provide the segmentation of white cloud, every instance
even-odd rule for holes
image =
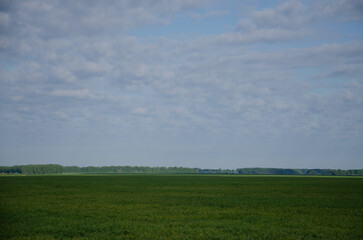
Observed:
[[[293,31],[295,30],[275,29],[262,29],[249,32],[235,32],[231,33],[223,34],[218,37],[217,42],[224,44],[246,44],[260,42],[274,43],[275,42],[284,42],[289,41],[298,40],[311,35],[311,32],[307,30],[301,30]]]
[[[295,1],[288,1],[280,3],[275,9],[265,9],[258,11],[247,12],[247,18],[242,18],[236,30],[243,31],[252,29],[267,28],[280,28],[297,29],[303,27],[308,24],[333,18],[339,19],[339,17],[343,17],[343,19],[362,19],[363,7],[362,1],[358,0],[340,0],[316,1],[314,4],[306,6],[301,2],[293,0]]]
[[[89,92],[88,89],[84,89],[80,90],[55,90],[51,92],[51,95],[61,97],[69,97],[84,98],[92,96]]]
[[[294,28],[299,27],[305,24],[309,20],[308,13],[308,9],[304,5],[297,1],[290,1],[288,2],[284,2],[279,5],[276,9],[267,9],[259,11],[255,11],[251,13],[251,18],[253,22],[257,28]]]
[[[139,107],[134,109],[133,108],[132,113],[135,114],[140,115],[144,115],[148,113],[146,112],[148,112],[146,108]]]
[[[259,10],[250,10],[246,11],[236,27],[236,31],[224,34],[218,38],[218,42],[229,44],[245,44],[263,42],[272,43],[279,42],[283,42],[295,40],[300,40],[314,35],[311,25],[334,18],[341,21],[348,20],[358,20],[362,18],[363,14],[363,6],[362,2],[358,0],[352,1],[346,0],[322,1],[318,1],[311,5],[307,6],[298,1],[294,1],[281,2],[276,8],[272,8]]]
[[[0,22],[4,25],[8,26],[9,19],[14,19],[13,28],[6,30],[16,36],[39,36],[46,39],[49,39],[79,36],[94,36],[107,35],[116,36],[121,34],[128,30],[143,26],[158,24],[169,24],[168,16],[177,12],[185,10],[191,10],[201,7],[211,1],[206,0],[202,1],[184,1],[180,0],[174,1],[166,1],[162,0],[154,1],[140,1],[136,2],[127,0],[123,1],[110,1],[106,4],[96,1],[87,1],[87,4],[83,1],[48,1],[34,0],[36,1],[17,2],[7,3],[8,7],[11,9],[10,14],[4,13],[0,16]]]
[[[311,14],[311,18],[314,20],[332,18],[343,18],[343,20],[362,20],[363,16],[363,4],[361,0],[322,0],[324,1],[319,1],[314,4],[315,9]]]
[[[194,12],[189,13],[189,16],[194,19],[204,19],[217,17],[222,16],[231,15],[230,11],[225,10],[221,10],[219,11],[210,11],[203,14]]]
[[[10,25],[11,19],[8,13],[6,13],[0,12],[0,27],[8,27]]]

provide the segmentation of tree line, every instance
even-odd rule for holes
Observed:
[[[33,165],[17,165],[9,167],[5,166],[0,166],[0,173],[27,174],[25,175],[42,174],[54,174],[63,173],[64,171],[63,167],[62,165],[54,164],[35,164]]]
[[[251,175],[310,175],[331,176],[362,176],[363,174],[363,169],[353,169],[349,170],[333,169],[293,169],[273,168],[240,168],[236,170],[238,174]]]
[[[128,166],[103,166],[99,167],[91,166],[84,167],[74,166],[64,166],[56,164],[35,164],[31,165],[0,166],[0,174],[23,174],[27,175],[46,174],[80,173],[101,174],[135,174],[139,173],[144,174],[219,174],[242,175],[303,175],[338,176],[363,176],[363,169],[353,169],[349,170],[333,169],[295,169],[273,168],[249,168],[227,169],[206,169],[196,168],[174,167],[162,167]]]
[[[70,166],[64,166],[63,169],[64,169],[64,173],[120,173],[118,174],[127,173],[134,173],[157,174],[179,174],[183,173],[188,174],[194,174],[198,173],[197,169],[192,168],[176,167],[162,167],[128,166],[106,166],[98,167],[90,166],[86,167]]]

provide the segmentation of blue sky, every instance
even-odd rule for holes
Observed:
[[[109,165],[176,166],[210,168],[275,167],[298,168],[363,168],[363,2],[356,0],[277,1],[156,0],[152,1],[75,1],[5,1],[0,2],[0,165],[55,163],[65,165],[94,166]]]

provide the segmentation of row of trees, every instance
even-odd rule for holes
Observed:
[[[191,168],[175,167],[154,167],[132,166],[108,166],[98,167],[90,166],[86,167],[70,166],[65,166],[64,168],[63,166],[64,172],[65,173],[145,173],[152,174],[150,173],[157,174],[194,174],[198,173],[198,169]]]
[[[154,167],[132,166],[108,166],[98,167],[90,166],[86,167],[70,166],[63,166],[55,164],[43,164],[41,165],[17,165],[10,167],[0,167],[0,173],[5,174],[25,174],[29,175],[36,174],[49,174],[72,173],[104,173],[123,174],[132,173],[155,174],[225,174],[248,175],[311,175],[334,176],[363,176],[363,169],[344,170],[338,169],[294,169],[272,168],[250,168],[226,169],[206,169],[194,168],[172,167]]]
[[[344,170],[338,169],[293,169],[273,168],[240,168],[236,170],[238,174],[253,175],[311,175],[332,176],[362,176],[363,174],[363,169]]]
[[[231,169],[233,170],[229,169],[198,169],[198,173],[201,174],[238,174],[237,170]]]
[[[0,173],[10,173],[25,174],[29,175],[34,174],[56,174],[63,173],[63,166],[55,164],[40,164],[38,165],[17,165],[10,167],[8,167],[4,166],[0,167]]]

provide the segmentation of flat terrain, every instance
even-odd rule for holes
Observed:
[[[295,239],[363,239],[363,178],[333,177],[288,177],[266,176],[230,176],[178,175],[166,176],[144,175],[88,175],[60,176],[0,176],[0,239]]]

